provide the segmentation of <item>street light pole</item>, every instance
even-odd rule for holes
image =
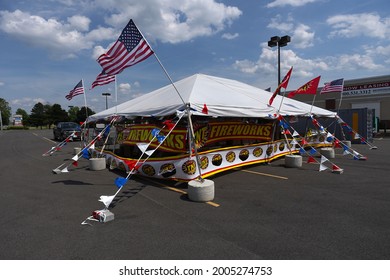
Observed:
[[[280,48],[286,46],[291,41],[291,37],[287,35],[286,35],[282,37],[276,36],[271,37],[269,41],[268,40],[268,45],[269,47],[273,47],[277,46],[278,48],[278,84],[279,86],[281,82],[280,59]]]
[[[102,95],[106,97],[106,109],[108,109],[108,98],[107,100],[108,96],[112,96],[111,95],[110,93],[102,93]]]

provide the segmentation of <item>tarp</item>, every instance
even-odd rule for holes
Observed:
[[[192,114],[214,117],[246,117],[269,118],[278,112],[283,97],[278,94],[270,107],[268,103],[272,93],[250,85],[234,80],[201,74],[195,74],[174,83],[175,87],[171,84],[118,105],[88,117],[88,121],[95,121],[115,114],[127,117],[144,116],[144,117],[151,116],[158,117],[176,114],[176,111],[185,109],[185,104],[189,104],[191,109]],[[301,116],[308,115],[311,109],[311,105],[292,99],[285,97],[279,113],[284,116]],[[334,117],[336,113],[313,106],[312,111],[313,114],[320,117]],[[207,114],[201,112],[207,106]]]

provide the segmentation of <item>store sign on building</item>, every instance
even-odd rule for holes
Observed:
[[[388,82],[371,83],[354,85],[348,86],[344,86],[343,95],[344,96],[368,95],[381,94],[390,94],[390,81],[386,81]]]

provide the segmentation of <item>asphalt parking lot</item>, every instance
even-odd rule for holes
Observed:
[[[336,158],[331,161],[344,169],[344,174],[335,174],[328,170],[318,172],[319,165],[304,163],[301,168],[285,168],[283,158],[268,165],[255,165],[220,174],[211,178],[215,183],[215,198],[213,203],[199,203],[190,201],[186,195],[186,184],[167,181],[156,181],[139,177],[128,182],[115,203],[112,211],[115,215],[115,220],[107,223],[94,223],[90,226],[80,224],[94,210],[104,207],[98,200],[101,195],[113,195],[116,191],[115,178],[123,175],[108,170],[98,171],[89,171],[87,159],[80,159],[78,167],[70,166],[69,173],[53,174],[52,170],[73,156],[73,146],[79,146],[79,142],[71,142],[61,150],[48,157],[41,155],[53,146],[51,130],[30,130],[26,131],[0,131],[0,197],[1,201],[0,232],[0,259],[7,260],[57,260],[110,260],[114,259],[167,260],[183,259],[187,260],[228,259],[309,260],[390,259],[390,193],[389,174],[390,138],[375,139],[374,144],[379,149],[371,149],[366,145],[353,145],[354,149],[366,156],[367,160],[355,160],[350,156],[342,156],[342,150],[336,150]]]

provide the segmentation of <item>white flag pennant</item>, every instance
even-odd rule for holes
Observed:
[[[325,170],[329,168],[328,167],[321,163],[319,169],[320,172]]]
[[[348,150],[344,150],[343,155],[348,155],[352,153]]]
[[[155,149],[151,150],[149,150],[144,153],[147,154],[149,156],[150,156],[157,150]]]
[[[300,136],[299,135],[299,134],[295,129],[292,135],[294,137]]]
[[[79,158],[78,155],[74,155],[76,156],[72,157],[72,160],[77,161],[78,161]]]
[[[68,173],[69,171],[67,165],[65,168],[61,170],[61,173]]]
[[[326,157],[322,155],[321,158],[321,164],[322,164],[328,161],[328,159]]]
[[[137,147],[139,148],[142,153],[146,153],[145,152],[149,146],[149,143],[137,143]]]
[[[99,200],[101,202],[106,206],[107,209],[109,206],[112,202],[112,201],[115,197],[115,195],[110,196],[106,196],[102,195]]]

